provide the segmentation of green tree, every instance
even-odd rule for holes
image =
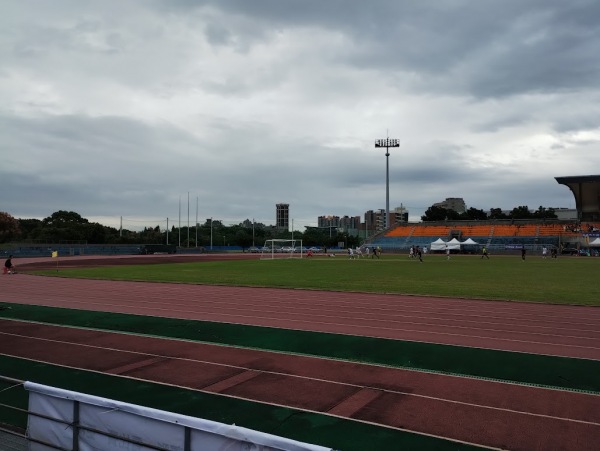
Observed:
[[[492,208],[490,211],[489,219],[508,219],[508,217],[507,215],[503,213],[501,208]]]
[[[455,220],[460,219],[461,215],[457,212],[453,210],[437,206],[432,206],[427,209],[425,213],[421,218],[424,221],[432,221]]]
[[[240,228],[235,232],[234,239],[235,243],[243,248],[249,248],[252,244],[252,236],[251,229],[250,232],[245,228]]]
[[[443,221],[447,216],[447,209],[437,206],[430,206],[425,212],[425,214],[420,218],[424,221]]]
[[[325,228],[311,227],[307,227],[303,235],[303,242],[305,246],[322,246],[326,244],[326,240],[329,238],[329,230]]]
[[[76,212],[59,210],[43,220],[44,225],[51,226],[61,226],[77,224],[85,224],[89,222],[88,220],[82,217]]]
[[[471,220],[486,220],[488,217],[487,213],[483,210],[477,209],[471,207],[465,212],[460,215],[461,220],[462,219]]]
[[[43,225],[42,221],[38,219],[18,219],[20,229],[21,233],[20,238],[23,239],[28,239],[30,240],[37,239],[37,237],[41,232]]]
[[[529,206],[518,206],[520,207],[516,207],[512,210],[510,215],[512,219],[528,219],[532,217],[532,215],[528,207]]]
[[[0,212],[0,243],[4,243],[15,239],[19,237],[21,232],[20,233],[19,222],[13,216],[6,212]]]
[[[546,208],[542,206],[540,206],[537,211],[533,212],[533,217],[542,219],[551,218],[555,219],[558,217],[557,216],[554,209],[552,208]]]

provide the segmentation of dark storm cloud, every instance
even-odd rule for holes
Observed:
[[[420,73],[419,80],[413,83],[413,89],[443,91],[482,97],[501,97],[526,93],[578,90],[587,87],[595,88],[600,77],[600,59],[593,56],[600,46],[600,3],[586,0],[568,2],[558,1],[502,1],[408,2],[386,1],[363,2],[327,1],[282,2],[277,0],[259,1],[230,0],[203,2],[175,2],[184,9],[208,5],[223,12],[218,36],[229,36],[237,32],[233,27],[227,31],[227,16],[242,16],[260,26],[265,36],[285,27],[317,27],[332,33],[340,32],[348,38],[350,47],[331,63],[353,66],[361,70],[386,70],[392,80],[407,74]]]
[[[385,207],[385,157],[372,143],[386,130],[402,139],[402,148],[391,151],[390,164],[391,203],[423,210],[446,197],[464,197],[467,204],[482,208],[568,204],[573,196],[552,178],[598,165],[600,78],[600,4],[595,1],[410,1],[294,1],[264,0],[85,2],[59,0],[55,2],[9,3],[0,22],[0,150],[3,156],[0,177],[16,187],[14,195],[2,199],[3,208],[21,215],[44,216],[39,208],[73,209],[91,215],[137,214],[155,217],[174,216],[181,196],[200,197],[201,216],[273,218],[275,202],[290,202],[292,213],[315,221],[318,214],[361,215],[367,210]]]

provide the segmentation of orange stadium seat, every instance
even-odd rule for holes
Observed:
[[[537,225],[527,224],[526,224],[518,226],[517,235],[517,236],[532,237],[538,236],[537,235],[538,227]]]
[[[448,235],[450,231],[450,227],[446,226],[430,225],[422,225],[416,227],[414,231],[412,236],[417,237],[443,237]]]
[[[544,225],[540,225],[539,228],[539,235],[542,236],[558,236],[564,233],[564,226],[559,224],[546,224]]]
[[[495,225],[494,228],[494,236],[501,237],[509,237],[516,236],[517,234],[517,226],[513,225]]]
[[[524,238],[535,237],[580,236],[582,232],[585,233],[591,228],[600,229],[600,223],[586,223],[580,232],[574,232],[567,229],[564,224],[552,223],[554,224],[498,224],[476,225],[459,225],[451,226],[419,224],[413,224],[399,225],[384,235],[387,237],[396,237],[400,238],[413,237],[448,237],[451,231],[460,231],[463,238],[472,237],[526,237]]]
[[[489,236],[491,231],[491,225],[470,225],[468,226],[460,226],[454,229],[460,230],[463,236],[468,237],[478,236],[479,237],[485,236]]]
[[[390,237],[407,237],[410,235],[411,231],[414,227],[415,226],[407,226],[401,225],[388,232],[385,236]]]

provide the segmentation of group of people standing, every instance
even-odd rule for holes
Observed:
[[[553,258],[557,258],[558,254],[558,249],[554,247],[550,249],[550,257]],[[548,251],[546,246],[542,247],[542,258],[547,258]]]

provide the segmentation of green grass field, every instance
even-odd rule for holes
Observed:
[[[164,282],[314,289],[322,290],[412,294],[552,303],[563,304],[600,305],[600,287],[596,282],[600,266],[600,259],[584,257],[566,257],[555,259],[528,256],[524,262],[519,256],[493,256],[487,261],[475,256],[456,255],[448,261],[445,256],[431,255],[426,256],[423,263],[403,255],[384,255],[380,260],[370,259],[350,260],[345,256],[271,260],[242,260],[160,265],[118,266],[113,267],[52,270],[38,273],[56,276]]]

